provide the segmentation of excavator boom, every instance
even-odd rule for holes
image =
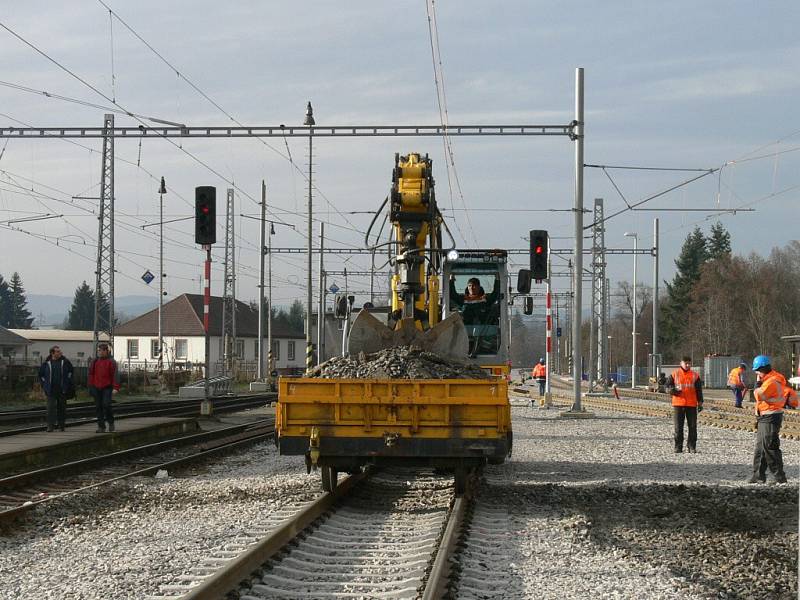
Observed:
[[[412,153],[406,156],[396,155],[390,195],[389,219],[392,225],[396,249],[394,261],[395,273],[392,279],[392,310],[388,324],[384,324],[366,310],[362,310],[353,322],[348,341],[348,350],[351,354],[361,352],[370,353],[397,346],[413,345],[451,359],[466,360],[469,349],[468,336],[460,315],[452,314],[442,322],[439,300],[439,277],[442,261],[442,234],[443,218],[436,204],[431,158]]]

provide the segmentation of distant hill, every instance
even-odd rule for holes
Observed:
[[[60,327],[67,316],[73,300],[73,296],[27,294],[28,308],[35,319],[33,327],[53,326]],[[120,321],[127,320],[155,308],[158,304],[157,297],[141,295],[128,295],[115,298],[115,312]]]

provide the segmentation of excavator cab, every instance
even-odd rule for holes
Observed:
[[[508,333],[507,306],[508,275],[507,270],[507,253],[503,250],[460,250],[451,254],[444,264],[443,273],[446,284],[443,301],[445,316],[459,314],[463,320],[468,339],[468,358],[482,365],[504,365],[509,357],[510,342]]]

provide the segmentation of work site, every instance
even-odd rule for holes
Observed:
[[[85,0],[62,7],[34,0],[0,16],[4,70],[0,84],[0,597],[24,600],[511,599],[545,598],[740,599],[798,598],[800,511],[800,125],[793,124],[799,7],[789,2],[758,6],[588,4],[407,2],[402,5],[202,1],[187,7]]]

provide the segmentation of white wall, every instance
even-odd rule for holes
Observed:
[[[30,360],[37,360],[44,361],[49,354],[50,348],[56,345],[60,347],[64,356],[74,364],[78,361],[84,362],[93,356],[93,345],[92,341],[69,341],[37,340],[32,342],[27,347],[27,358]]]
[[[183,337],[177,336],[164,336],[166,365],[175,362],[179,364],[185,364],[188,360],[195,365],[205,363],[205,344],[204,337],[198,336]],[[303,367],[305,363],[305,343],[304,339],[273,338],[273,343],[278,349],[278,357],[275,361],[276,368],[280,369],[296,367]],[[118,361],[128,363],[128,341],[134,339],[139,341],[138,358],[130,357],[131,363],[141,364],[146,360],[148,364],[155,363],[156,359],[151,356],[151,339],[158,339],[148,336],[115,336],[115,346],[114,356]],[[222,345],[221,338],[213,335],[210,339],[210,358],[212,365],[222,360]],[[256,360],[256,338],[240,338],[244,343],[244,356],[241,360],[252,362]],[[175,339],[187,341],[187,357],[178,359],[175,355]],[[288,359],[288,349],[290,340],[295,344],[295,353],[293,361]],[[264,342],[265,352],[267,344],[265,338]]]

